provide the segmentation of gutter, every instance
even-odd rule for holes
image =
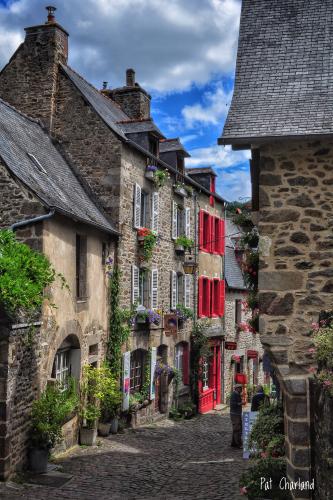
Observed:
[[[55,210],[53,207],[48,214],[41,215],[34,218],[23,220],[15,223],[10,226],[13,231],[22,227],[52,218],[55,214]]]

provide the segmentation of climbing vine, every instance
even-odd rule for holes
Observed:
[[[16,240],[15,234],[10,230],[0,230],[0,304],[8,314],[12,315],[20,313],[31,316],[42,304],[44,297],[45,299],[44,289],[52,283],[58,277],[61,281],[62,285],[68,287],[63,276],[55,271],[46,256],[33,250],[27,245]]]
[[[122,353],[122,347],[128,340],[131,330],[131,323],[134,313],[131,309],[120,308],[119,303],[121,270],[115,265],[113,271],[108,270],[108,275],[110,276],[109,293],[110,316],[109,325],[109,336],[107,350],[107,359],[112,372],[115,376],[120,377],[121,373]]]

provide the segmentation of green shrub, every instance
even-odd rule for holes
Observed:
[[[44,255],[33,250],[27,245],[17,241],[13,232],[9,230],[0,230],[0,304],[9,314],[13,314],[21,310],[23,313],[32,313],[43,303],[43,294],[44,288],[52,283],[56,277],[55,271],[48,260]],[[59,275],[64,282],[64,278]]]
[[[264,406],[260,408],[258,416],[252,428],[249,439],[249,449],[253,448],[258,450],[265,451],[268,445],[276,435],[280,435],[284,433],[284,424],[283,409],[281,403],[277,403],[268,406]]]
[[[31,442],[33,446],[43,448],[52,448],[60,440],[62,433],[62,426],[68,417],[77,409],[79,400],[76,391],[76,387],[74,379],[69,379],[68,384],[68,388],[63,392],[59,385],[49,386],[42,392],[41,397],[33,402],[31,416]]]
[[[254,461],[253,463],[246,472],[242,474],[239,485],[242,489],[246,488],[246,493],[249,499],[254,500],[268,498],[276,500],[289,500],[291,497],[288,490],[280,489],[279,485],[282,478],[286,477],[286,460],[283,458],[272,458],[267,458]],[[264,478],[268,481],[272,478],[272,488],[266,491],[264,489],[263,484],[261,488],[262,478]]]

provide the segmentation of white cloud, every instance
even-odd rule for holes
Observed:
[[[187,128],[192,128],[197,125],[203,126],[208,125],[216,125],[221,123],[221,122],[226,116],[232,95],[232,91],[228,92],[225,91],[221,82],[218,82],[212,91],[204,92],[203,99],[204,106],[200,103],[185,106],[182,110],[182,114]]]
[[[217,191],[228,201],[239,201],[242,199],[251,197],[251,187],[250,176],[247,171],[240,170],[236,170],[228,171],[228,169],[221,172],[217,172],[220,174],[218,178],[217,185]]]
[[[217,145],[209,147],[190,150],[191,158],[188,158],[186,162],[186,166],[189,167],[211,166],[220,169],[230,168],[241,163],[247,162],[250,157],[250,153],[248,150],[240,151],[233,151],[230,146],[222,147]]]
[[[179,91],[189,89],[193,83],[203,85],[219,74],[228,75],[233,74],[240,10],[240,0],[157,0],[57,0],[56,19],[70,32],[70,64],[99,87],[103,81],[107,81],[113,87],[124,83],[125,68],[132,67],[136,69],[138,81],[152,91],[163,92]],[[46,14],[44,0],[16,0],[7,8],[0,8],[0,23],[6,43],[0,43],[0,67],[6,63],[24,34],[23,27],[44,23]]]

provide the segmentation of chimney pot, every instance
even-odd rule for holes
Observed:
[[[103,87],[102,85],[103,90],[106,90],[107,88],[108,82],[107,81],[103,81]]]
[[[131,68],[130,68],[126,70],[126,86],[134,87],[135,85],[135,71]]]
[[[48,13],[47,20],[46,24],[51,24],[55,23],[55,16],[54,14],[56,10],[56,7],[52,6],[47,6],[46,9]]]

